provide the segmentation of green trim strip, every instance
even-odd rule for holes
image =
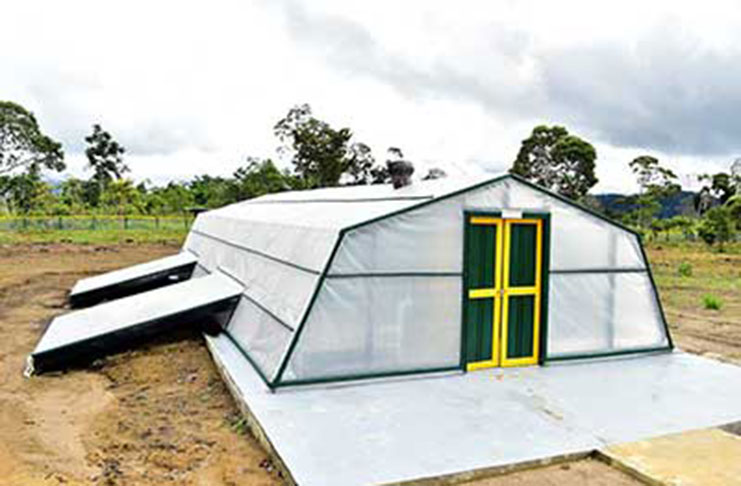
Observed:
[[[658,307],[661,319],[663,323],[666,337],[668,341],[669,349],[674,349],[674,345],[668,325],[668,324],[655,281],[648,258],[643,245],[642,237],[638,234],[638,243],[648,274],[654,295],[656,304]]]
[[[375,273],[365,273],[343,274],[330,274],[325,277],[331,279],[356,278],[378,278],[411,277],[458,277],[462,276],[462,272],[379,272]]]
[[[196,229],[191,229],[191,232],[200,236],[208,238],[247,252],[251,253],[281,264],[315,275],[320,275],[320,273],[316,270],[293,263],[248,247],[224,239],[201,231]]]
[[[601,274],[624,273],[645,273],[649,270],[645,268],[587,268],[583,269],[555,269],[550,270],[550,273],[555,274]]]
[[[284,357],[279,367],[278,372],[272,382],[273,387],[277,387],[282,386],[281,379],[303,331],[311,311],[322,287],[325,279],[337,253],[345,234],[345,230],[341,230],[338,235],[331,253],[317,282],[313,293],[294,334]]]
[[[611,225],[626,231],[637,236],[641,236],[638,232],[631,228],[609,218],[579,203],[557,193],[535,184],[520,176],[515,174],[508,174],[509,177],[535,190],[553,197],[566,204],[581,210]]]
[[[399,371],[383,372],[348,375],[338,375],[326,377],[310,379],[288,380],[281,382],[280,386],[293,386],[300,385],[323,384],[337,382],[360,380],[378,378],[382,378],[400,376],[405,376],[417,374],[441,373],[446,372],[461,372],[460,366],[447,366],[449,367],[429,368],[415,369]]]
[[[595,352],[571,353],[548,356],[545,363],[577,360],[613,357],[634,354],[639,354],[665,352],[672,352],[672,346],[662,346],[658,347],[654,347],[638,348],[634,348],[600,352]]]
[[[235,347],[247,360],[257,373],[268,388],[272,390],[273,386],[259,366],[256,364],[249,354],[241,345],[231,334],[228,330],[224,329],[222,332],[231,342]]]
[[[344,231],[348,232],[371,224],[386,219],[408,212],[424,207],[431,204],[457,196],[461,194],[481,188],[491,184],[505,180],[513,176],[509,174],[504,174],[487,180],[432,199],[391,212],[385,214],[368,220],[345,227]]]
[[[541,267],[540,314],[539,347],[538,365],[543,365],[547,356],[548,338],[549,293],[550,275],[551,229],[551,217],[549,213],[544,214],[528,214],[527,217],[541,217],[543,224]]]

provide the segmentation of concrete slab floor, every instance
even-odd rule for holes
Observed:
[[[602,452],[618,466],[634,473],[650,484],[666,486],[724,486],[741,485],[741,437],[716,428],[712,428],[681,433],[607,447]]]
[[[454,477],[465,472],[490,469],[597,450],[611,445],[741,420],[741,368],[681,352],[639,357],[515,369],[495,369],[479,372],[328,387],[298,388],[271,393],[239,352],[226,337],[208,337],[209,348],[238,402],[242,402],[296,482],[302,486],[340,486],[393,484],[426,478]]]

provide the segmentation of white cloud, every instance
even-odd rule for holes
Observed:
[[[400,146],[422,169],[438,163],[453,172],[507,169],[531,127],[539,123],[562,123],[597,146],[599,190],[629,190],[633,183],[626,163],[638,153],[654,153],[683,175],[723,169],[741,149],[735,116],[741,109],[741,72],[739,59],[741,8],[733,1],[678,2],[508,1],[475,1],[456,4],[435,0],[400,2],[332,1],[236,2],[216,1],[205,3],[177,2],[7,2],[3,7],[4,25],[0,35],[0,97],[19,102],[36,112],[45,130],[65,143],[71,173],[83,173],[82,139],[98,121],[125,145],[134,177],[162,182],[170,178],[185,179],[199,173],[228,174],[242,163],[245,155],[275,156],[272,126],[294,103],[311,102],[317,115],[337,125],[348,126],[383,159],[387,146]]]

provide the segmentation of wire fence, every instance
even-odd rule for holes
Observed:
[[[193,217],[189,214],[169,216],[151,216],[135,215],[129,216],[107,215],[44,216],[14,216],[0,217],[0,231],[32,231],[55,230],[84,230],[91,231],[102,230],[178,230],[187,231],[193,221]]]

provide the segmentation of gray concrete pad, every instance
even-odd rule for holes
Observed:
[[[237,400],[244,400],[295,481],[302,486],[344,486],[382,484],[458,473],[594,450],[608,445],[697,428],[713,426],[741,419],[741,368],[681,352],[647,356],[514,369],[496,369],[470,373],[328,387],[299,388],[271,393],[232,343],[226,337],[207,338],[217,364],[227,373]]]

